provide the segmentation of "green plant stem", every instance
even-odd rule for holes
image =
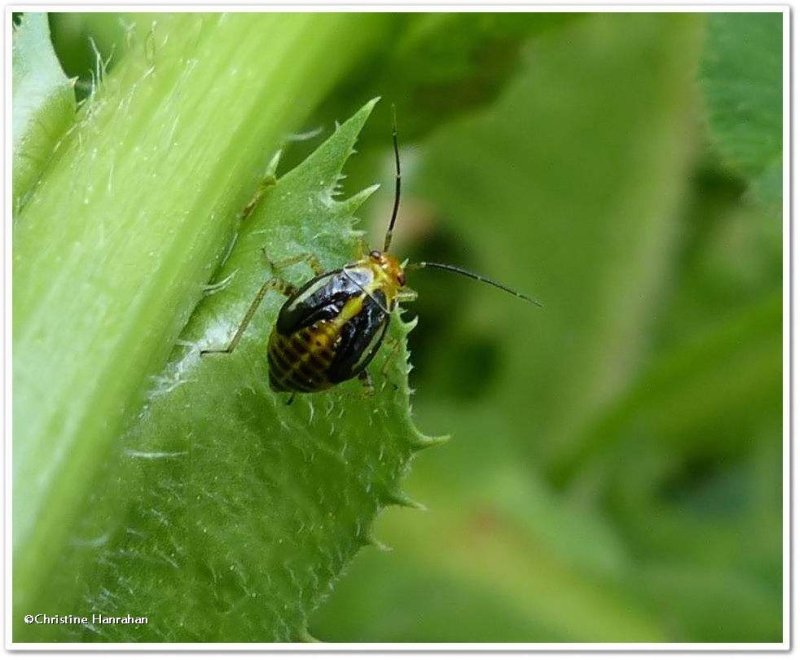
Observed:
[[[74,512],[91,490],[93,476],[127,417],[136,410],[148,383],[147,377],[162,366],[232,237],[237,211],[246,204],[267,161],[287,133],[298,126],[334,82],[381,40],[389,25],[384,15],[324,14],[196,15],[164,15],[129,51],[85,108],[59,161],[48,172],[21,215],[14,232],[13,297],[14,384],[13,531],[15,604],[20,612],[41,587],[54,560],[76,523]]]
[[[12,100],[13,165],[12,170],[13,200],[13,212],[17,213],[22,206],[26,197],[48,165],[61,138],[75,120],[75,96],[72,82],[66,77],[51,45],[47,14],[26,11],[13,33]]]

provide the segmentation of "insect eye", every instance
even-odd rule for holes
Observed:
[[[380,252],[376,250],[372,250],[369,254],[370,257],[375,260],[379,260],[381,256]]]
[[[397,281],[400,286],[405,286],[406,282],[406,277],[404,272],[400,272],[397,276]]]

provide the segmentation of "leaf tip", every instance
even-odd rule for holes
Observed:
[[[353,214],[380,186],[380,184],[375,184],[356,193],[345,200],[336,203],[340,204],[342,209],[349,214]]]
[[[353,116],[341,125],[338,130],[340,130],[348,125],[356,125],[359,132],[370,115],[374,107],[378,102],[380,97],[375,97],[362,106]]]
[[[276,177],[279,164],[283,154],[283,149],[278,149],[272,157],[269,162],[265,173],[265,177]]]

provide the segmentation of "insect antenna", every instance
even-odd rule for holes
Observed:
[[[418,269],[429,268],[442,270],[452,272],[492,286],[540,307],[544,307],[541,303],[533,298],[510,288],[498,282],[486,277],[453,265],[422,261],[418,263],[406,265],[406,270],[411,269]]]
[[[396,220],[399,208],[401,189],[401,175],[398,143],[397,130],[396,111],[394,103],[392,106],[393,126],[392,133],[396,173],[395,190],[395,194],[393,210],[389,225],[384,240],[383,252],[387,252],[391,244],[393,230]]]

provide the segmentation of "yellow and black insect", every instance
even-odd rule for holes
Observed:
[[[399,208],[401,185],[400,161],[395,120],[393,127],[393,142],[396,172],[394,204],[382,251],[373,250],[355,262],[325,273],[313,257],[301,256],[282,265],[306,260],[318,274],[299,289],[279,279],[270,280],[262,286],[227,348],[222,350],[206,350],[201,353],[229,353],[233,351],[267,291],[275,287],[288,296],[279,313],[268,343],[269,386],[275,391],[297,393],[319,392],[356,377],[368,382],[366,369],[382,344],[388,327],[391,314],[399,302],[413,301],[417,293],[406,287],[406,270],[432,268],[453,272],[490,285],[537,305],[537,301],[490,279],[452,265],[424,261],[412,264],[403,264],[388,252]]]

